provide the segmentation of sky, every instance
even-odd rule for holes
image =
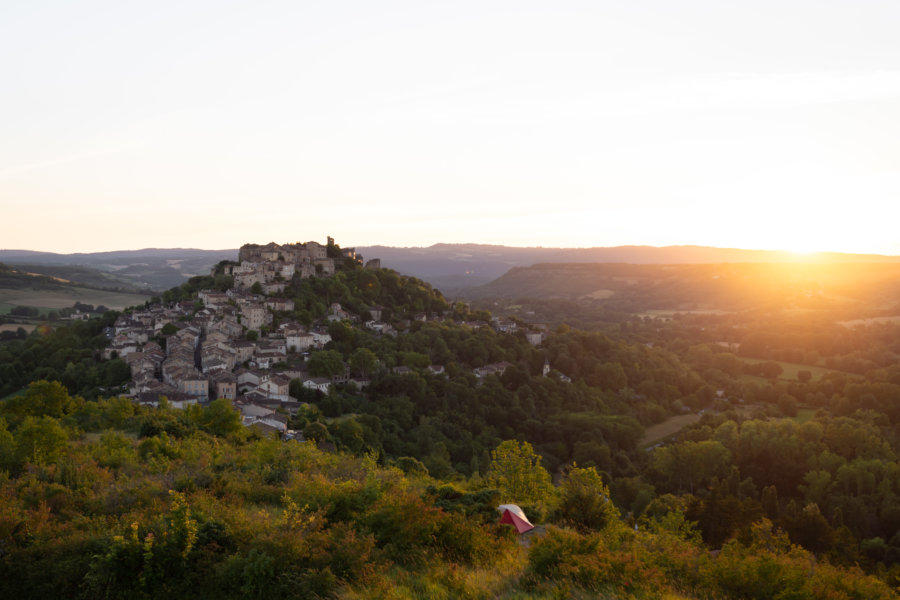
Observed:
[[[146,2],[28,0],[0,4],[0,247],[70,253],[155,247],[233,248],[245,243],[321,241],[330,234],[341,246],[426,246],[441,242],[557,247],[694,244],[724,247],[900,254],[900,18],[900,1],[793,0],[738,2],[688,0],[408,2],[183,0]]]

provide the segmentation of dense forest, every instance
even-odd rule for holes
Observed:
[[[896,435],[900,394],[900,327],[889,322],[847,326],[828,316],[775,310],[770,306],[736,312],[652,317],[614,308],[592,313],[580,302],[532,301],[527,311],[553,305],[556,317],[588,331],[553,322],[541,346],[529,345],[523,332],[499,333],[489,326],[490,312],[447,300],[422,280],[345,264],[333,278],[293,280],[286,291],[297,307],[275,319],[317,323],[333,301],[363,318],[377,304],[402,333],[384,337],[346,321],[329,324],[332,343],[307,361],[311,372],[349,369],[372,379],[365,391],[342,385],[323,395],[292,384],[292,395],[308,403],[291,422],[310,442],[263,440],[244,429],[226,400],[184,410],[142,408],[106,393],[128,379],[123,361],[98,361],[103,327],[114,314],[0,344],[0,384],[6,397],[1,406],[0,469],[4,470],[0,565],[5,596],[148,596],[202,594],[230,597],[523,597],[593,596],[773,598],[891,598],[900,580],[900,438]],[[516,501],[540,528],[522,540],[497,522],[496,505]],[[198,289],[229,285],[223,275],[192,279],[159,298],[166,302],[189,299]],[[473,369],[502,361],[510,364],[500,376],[475,377]],[[650,429],[680,419],[690,420],[660,439],[648,439]],[[413,318],[422,313],[441,316],[425,323]],[[431,374],[429,365],[442,365],[446,373]]]

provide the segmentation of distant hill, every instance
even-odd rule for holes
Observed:
[[[483,299],[580,300],[626,312],[667,309],[680,310],[738,310],[776,306],[780,308],[839,308],[865,306],[872,311],[900,309],[900,263],[846,263],[737,263],[662,265],[609,263],[579,264],[574,263],[540,264],[529,267],[516,267],[491,283],[463,291],[466,297],[475,300]]]
[[[88,285],[123,289],[127,288],[161,291],[179,285],[192,276],[208,274],[213,266],[223,260],[236,260],[238,249],[224,250],[176,249],[152,249],[90,253],[61,254],[23,250],[0,250],[0,261],[31,272],[49,275]],[[81,269],[65,269],[66,266]]]
[[[811,261],[840,264],[845,263],[900,263],[900,257],[896,256],[825,253],[806,255],[780,251],[752,250],[695,246],[669,246],[665,247],[633,246],[577,248],[510,247],[495,245],[465,244],[436,244],[429,247],[397,247],[381,246],[357,247],[357,251],[367,258],[380,258],[383,266],[424,279],[447,294],[456,295],[467,289],[485,284],[499,277],[514,267],[526,267],[540,263],[618,263],[641,264],[704,264],[764,262],[785,263],[803,263]]]
[[[56,309],[73,306],[76,302],[85,304],[100,305],[115,309],[144,303],[149,297],[147,293],[131,290],[79,285],[70,280],[41,274],[0,263],[0,314],[4,314],[17,305],[49,309]]]

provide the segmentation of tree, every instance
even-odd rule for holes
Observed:
[[[776,362],[772,361],[765,361],[767,362],[761,363],[760,368],[763,376],[770,379],[775,379],[779,377],[783,372],[783,367]]]
[[[541,465],[541,457],[535,453],[529,442],[520,442],[513,440],[508,440],[501,443],[491,454],[492,460],[486,477],[490,485],[500,490],[502,501],[523,504],[546,504],[552,495],[553,489],[549,473]]]
[[[28,416],[15,431],[16,450],[19,460],[38,464],[49,464],[55,462],[68,443],[68,437],[64,429],[56,419],[46,416],[38,418]]]
[[[61,417],[74,411],[82,400],[70,397],[67,388],[57,381],[38,380],[30,383],[25,394],[8,399],[3,407],[3,412],[20,417],[29,416],[42,416]]]
[[[261,283],[257,281],[251,286],[250,291],[255,294],[262,294],[262,291],[263,292]]]
[[[670,491],[694,493],[695,487],[707,482],[714,476],[724,477],[732,455],[723,444],[717,441],[707,440],[699,442],[689,441],[659,448],[654,451],[651,458],[652,466]]]
[[[330,439],[329,431],[325,425],[318,421],[313,421],[306,426],[303,431],[304,438],[317,444]]]
[[[343,374],[345,369],[343,359],[340,353],[334,350],[322,350],[313,353],[308,362],[309,374],[315,377],[326,377],[331,378]]]
[[[16,453],[16,444],[12,434],[8,431],[6,421],[0,417],[0,471],[6,470],[10,470],[17,464]]]
[[[422,353],[416,352],[399,352],[399,359],[401,364],[411,368],[421,370],[426,368],[431,364],[430,357]]]
[[[365,378],[374,370],[378,360],[377,355],[367,348],[358,348],[350,355],[349,364],[352,371],[359,373]]]
[[[161,329],[160,333],[164,336],[169,336],[175,334],[178,330],[177,326],[172,323],[166,323]]]
[[[580,529],[602,529],[618,520],[619,512],[610,499],[609,491],[594,467],[586,468],[580,468],[573,466],[566,475],[561,484],[561,497],[558,512],[561,519]]]
[[[220,398],[213,401],[208,407],[204,408],[200,417],[200,421],[199,425],[214,435],[225,437],[243,430],[241,418],[241,413],[233,407],[231,401],[225,398]]]

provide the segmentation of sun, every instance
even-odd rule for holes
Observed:
[[[789,243],[778,249],[800,256],[798,257],[807,257],[822,252],[822,248],[814,241],[807,242]]]

